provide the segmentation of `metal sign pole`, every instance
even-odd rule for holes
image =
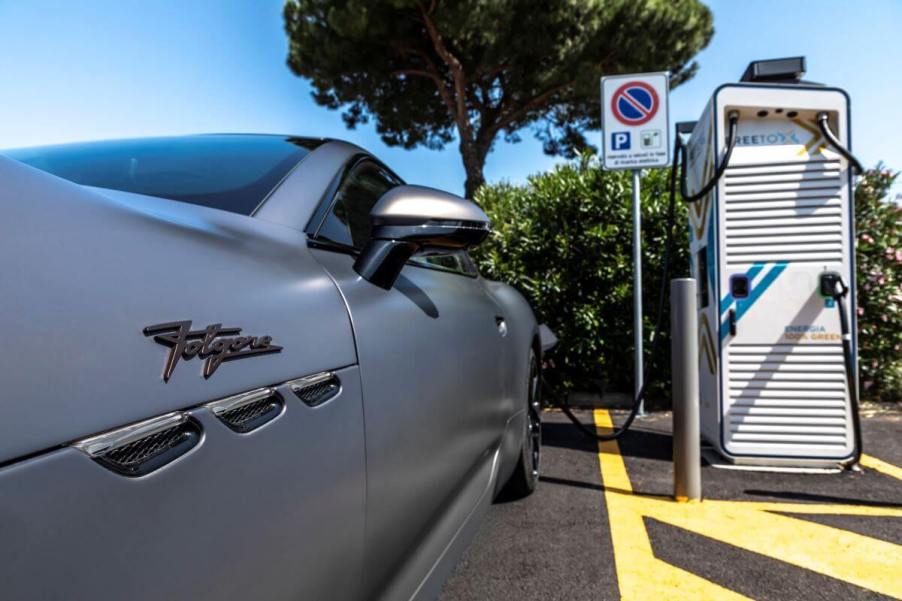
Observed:
[[[643,327],[642,304],[642,274],[640,189],[641,171],[635,168],[632,172],[632,186],[633,256],[634,278],[634,341],[635,352],[634,365],[634,398],[638,396],[643,384]],[[644,398],[640,403],[637,415],[644,415]]]

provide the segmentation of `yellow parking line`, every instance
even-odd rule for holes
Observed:
[[[902,468],[896,466],[890,463],[881,460],[869,455],[863,454],[860,459],[860,464],[863,466],[890,476],[897,479],[902,480]]]
[[[599,442],[599,456],[615,558],[615,566],[621,598],[632,601],[693,599],[697,600],[710,599],[739,600],[747,598],[654,557],[643,519],[642,498],[633,494],[628,475],[616,441]],[[612,425],[609,413],[605,410],[595,410],[595,422],[600,433],[611,432]]]
[[[743,597],[654,557],[643,519],[647,517],[753,552],[891,596],[902,598],[902,546],[778,513],[791,514],[838,514],[868,516],[902,517],[902,508],[849,505],[805,504],[710,500],[695,504],[680,504],[668,498],[634,495],[617,441],[599,443],[599,460],[609,517],[616,570],[623,599],[695,598],[700,599],[734,599]],[[614,426],[607,410],[595,410],[595,422],[599,433],[610,432]]]

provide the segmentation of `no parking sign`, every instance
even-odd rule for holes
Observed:
[[[604,168],[610,170],[637,169],[669,166],[670,159],[668,93],[669,89],[669,73],[649,73],[603,77],[601,81],[602,103],[602,124]]]
[[[668,94],[669,90],[669,73],[634,74],[603,77],[601,81],[602,111],[602,136],[603,168],[607,170],[632,170],[633,266],[634,294],[634,384],[637,398],[643,384],[642,276],[640,186],[640,169],[669,166],[670,157]],[[644,414],[644,403],[640,402],[638,414]]]

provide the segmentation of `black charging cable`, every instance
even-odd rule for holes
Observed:
[[[855,444],[853,457],[848,466],[852,467],[859,463],[862,452],[862,439],[860,422],[858,390],[854,358],[852,350],[850,326],[845,304],[845,299],[850,289],[843,281],[841,275],[835,272],[826,272],[821,275],[821,294],[833,298],[836,303],[840,318],[844,364],[851,405]],[[821,134],[834,149],[849,162],[856,174],[861,174],[864,170],[861,164],[853,154],[842,145],[829,126],[829,114],[823,111],[817,114],[816,119]]]
[[[728,115],[728,133],[726,141],[726,151],[719,165],[710,180],[696,192],[692,194],[688,194],[688,154],[687,150],[680,140],[679,133],[675,134],[682,151],[682,158],[680,182],[680,190],[682,198],[685,202],[695,202],[704,197],[713,189],[725,172],[735,146],[737,138],[738,121],[739,115],[738,111],[730,111]]]
[[[643,383],[634,400],[626,419],[620,428],[616,428],[609,434],[599,434],[592,428],[582,423],[572,411],[565,394],[559,405],[562,411],[579,430],[589,437],[601,441],[616,440],[629,430],[645,397],[649,382],[650,371],[653,366],[662,329],[674,235],[676,196],[679,172],[680,195],[685,202],[690,203],[702,198],[712,190],[725,172],[737,140],[738,111],[731,111],[728,115],[729,126],[726,142],[726,151],[711,179],[696,193],[690,195],[687,191],[688,153],[679,133],[675,133],[675,138],[670,177],[670,186],[665,246],[662,258],[658,305],[655,326],[650,342],[650,359],[645,365],[643,372]]]
[[[829,116],[827,112],[819,112],[816,118],[818,126],[822,135],[835,150],[846,159],[852,166],[856,174],[861,174],[864,170],[861,164],[851,152],[843,146],[830,128],[829,123]]]
[[[577,416],[573,414],[565,394],[559,405],[562,411],[578,429],[591,438],[601,441],[608,441],[617,439],[625,433],[631,426],[645,397],[648,384],[650,371],[655,357],[663,323],[664,310],[666,298],[665,294],[673,242],[675,215],[678,158],[681,147],[681,142],[677,136],[674,147],[674,155],[670,178],[670,190],[668,208],[665,245],[662,257],[661,281],[655,326],[650,342],[651,346],[651,356],[643,371],[643,383],[635,398],[626,419],[621,427],[608,434],[600,435],[593,429],[582,423]]]
[[[862,453],[862,442],[859,409],[858,390],[852,346],[852,339],[849,320],[846,310],[845,299],[849,292],[849,288],[842,279],[841,275],[836,272],[823,272],[821,276],[821,294],[834,299],[839,312],[842,337],[843,356],[848,390],[852,407],[851,408],[855,441],[854,451],[850,467],[858,464]]]

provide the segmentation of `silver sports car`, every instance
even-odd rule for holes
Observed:
[[[62,145],[11,151],[0,157],[0,252],[4,259],[0,277],[0,383],[0,585],[3,599],[434,599],[490,502],[505,486],[511,495],[527,495],[537,483],[540,439],[537,405],[541,348],[537,324],[528,303],[511,287],[481,278],[467,252],[490,231],[487,217],[474,202],[435,190],[406,184],[378,160],[355,145],[329,140],[263,135],[205,135]]]

